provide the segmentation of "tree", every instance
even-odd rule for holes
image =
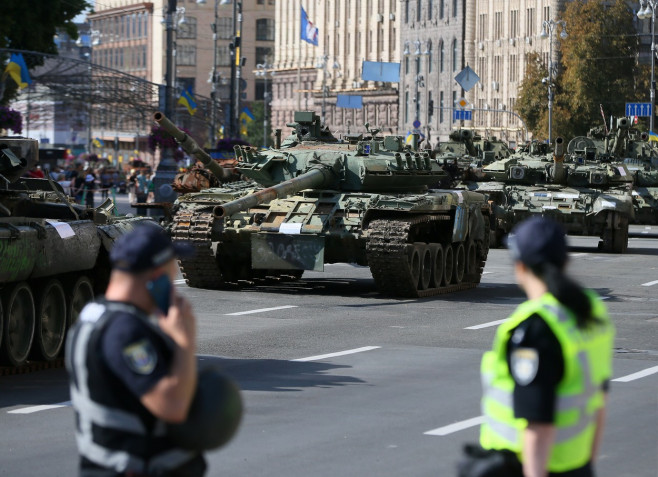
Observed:
[[[542,78],[546,77],[547,68],[541,58],[540,54],[536,52],[528,53],[525,75],[520,85],[518,97],[516,105],[518,113],[524,120],[528,128],[534,134],[532,136],[545,135],[540,126],[547,110],[548,101],[547,96],[547,88],[542,82]]]
[[[263,134],[264,106],[262,102],[254,102],[250,104],[250,109],[255,119],[248,123],[246,128],[247,132],[245,139],[246,141],[255,146],[264,146]],[[268,121],[267,135],[268,139],[268,145],[272,146],[271,134],[272,136],[271,121]]]
[[[62,29],[72,38],[78,38],[77,28],[73,21],[76,16],[91,6],[87,0],[52,0],[44,1],[2,0],[2,21],[0,21],[0,48],[5,48],[34,51],[56,54],[57,50],[54,40],[57,30]],[[16,86],[13,81],[7,81],[3,103],[15,96]],[[35,55],[25,58],[28,69],[43,64],[43,60]],[[5,65],[6,58],[0,58],[0,64]]]
[[[642,94],[636,89],[640,72],[636,60],[639,44],[635,33],[634,14],[625,0],[606,1],[568,2],[563,17],[567,23],[569,36],[561,46],[564,69],[561,80],[562,89],[559,101],[571,113],[570,124],[574,135],[585,134],[600,115],[600,105],[608,115],[623,116],[625,112],[625,102],[634,100]]]
[[[558,67],[554,71],[554,88],[553,131],[567,138],[585,134],[592,127],[599,124],[601,105],[607,115],[624,116],[625,103],[645,98],[648,88],[646,68],[638,66],[636,61],[638,45],[633,13],[624,0],[583,0],[568,2],[562,14],[558,18],[566,21],[568,37],[560,39],[560,28],[555,28],[553,36],[553,48],[559,55]],[[537,53],[527,55],[526,71],[520,89],[516,108],[534,136],[546,137],[548,129],[548,87],[540,81],[548,75],[548,67]]]

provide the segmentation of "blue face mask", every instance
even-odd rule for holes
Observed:
[[[153,299],[158,309],[165,315],[167,315],[171,301],[172,284],[167,274],[164,274],[159,277],[151,281],[147,282],[146,286],[149,293]]]

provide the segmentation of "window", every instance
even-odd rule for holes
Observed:
[[[408,23],[409,21],[409,0],[405,0],[405,23]]]
[[[428,73],[432,73],[433,71],[433,59],[432,44],[431,40],[428,40],[427,46],[428,58]]]
[[[231,62],[231,58],[230,49],[228,45],[219,45],[217,49],[217,62],[218,66],[230,66]]]
[[[421,11],[422,9],[421,0],[417,0],[416,19],[416,21],[420,22],[421,20]]]
[[[262,64],[267,63],[273,61],[273,49],[269,47],[256,47],[256,64]]]
[[[233,22],[232,17],[219,17],[217,25],[217,38],[226,40],[227,39],[231,39],[233,35]]]
[[[409,104],[409,93],[407,90],[405,93],[404,116],[405,120],[404,118],[405,123],[408,122]]]
[[[512,10],[510,13],[509,36],[510,38],[514,38],[518,37],[518,10]]]
[[[439,46],[439,71],[442,72],[444,71],[445,57],[445,48],[444,43],[441,39]]]
[[[178,25],[177,30],[177,38],[184,39],[196,39],[197,35],[197,21],[195,17],[185,17],[185,22]]]
[[[409,72],[409,58],[407,55],[405,58],[405,74],[408,74]]]
[[[439,107],[440,105],[439,116],[439,122],[443,124],[444,118],[444,93],[442,90],[440,93]]]
[[[528,8],[526,11],[526,36],[531,37],[535,35],[535,8]]]
[[[480,14],[479,16],[478,31],[478,37],[477,39],[481,42],[487,39],[488,32],[487,27],[488,19],[488,15],[486,14]]]
[[[196,47],[193,45],[177,45],[176,58],[177,65],[186,66],[192,66],[196,65]]]
[[[274,28],[274,19],[257,19],[256,22],[256,41],[274,41],[274,37],[275,33]]]
[[[434,112],[433,107],[433,98],[432,91],[429,91],[428,102],[428,107],[427,111],[428,123],[430,122],[432,117],[433,117]]]
[[[543,21],[544,21],[548,22],[550,18],[550,6],[544,6],[543,11]]]
[[[453,17],[457,17],[458,13],[458,0],[453,0]]]
[[[498,39],[502,38],[503,34],[503,30],[502,11],[498,11],[500,12],[495,12],[494,17],[494,39]]]
[[[457,43],[456,39],[453,39],[452,46],[452,68],[453,72],[457,71],[458,65],[458,52]]]
[[[457,96],[455,91],[453,91],[452,94],[452,105],[453,109],[457,101]]]
[[[428,4],[427,9],[428,12],[427,17],[430,21],[431,20],[433,15],[433,4],[432,0],[428,0]]]
[[[510,55],[509,58],[509,81],[512,82],[516,82],[518,78],[518,60],[517,55]]]
[[[442,19],[444,18],[444,4],[445,0],[439,0],[439,18]]]

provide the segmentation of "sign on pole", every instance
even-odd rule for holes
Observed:
[[[464,110],[456,109],[454,110],[453,111],[453,121],[455,121],[468,120],[468,121],[472,120],[472,110]]]
[[[626,103],[625,117],[626,116],[651,117],[652,113],[652,108],[651,103]]]

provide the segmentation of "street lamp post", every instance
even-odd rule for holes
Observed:
[[[654,127],[655,105],[655,92],[656,88],[655,75],[655,57],[656,53],[655,44],[655,13],[658,2],[651,0],[640,0],[640,9],[637,14],[638,19],[651,19],[651,69],[650,92],[650,101],[651,105],[650,118],[650,131],[653,131]]]
[[[267,132],[268,128],[268,103],[269,95],[267,85],[267,78],[268,72],[272,77],[275,73],[272,69],[272,65],[267,63],[258,64],[256,65],[257,69],[256,76],[261,76],[264,80],[264,93],[263,124],[263,143],[266,149],[268,141],[268,136]]]
[[[554,95],[553,86],[553,77],[556,73],[553,61],[553,35],[555,30],[559,25],[561,29],[560,37],[564,40],[567,36],[566,27],[566,22],[563,20],[554,20],[552,19],[543,21],[542,26],[542,30],[540,34],[540,38],[549,38],[549,54],[548,77],[544,79],[548,81],[548,111],[549,115],[548,134],[548,141],[550,145],[552,142],[552,116]]]
[[[211,99],[211,119],[208,139],[211,148],[214,148],[216,144],[217,124],[217,90],[218,74],[217,76],[218,60],[217,44],[218,36],[218,10],[219,0],[215,0],[214,5],[214,21],[211,25],[211,29],[213,34],[213,64],[210,77],[211,85],[211,91],[210,95]],[[207,4],[206,0],[196,0],[196,4]]]
[[[429,52],[427,48],[421,53],[421,46],[422,44],[420,40],[414,40],[414,49],[413,54],[409,48],[409,42],[405,41],[405,47],[403,53],[404,56],[411,56],[415,58],[416,64],[416,74],[414,78],[415,86],[415,91],[414,100],[415,106],[414,125],[414,129],[417,129],[415,125],[420,123],[420,107],[419,88],[425,86],[424,77],[421,73],[421,57],[429,55]]]

